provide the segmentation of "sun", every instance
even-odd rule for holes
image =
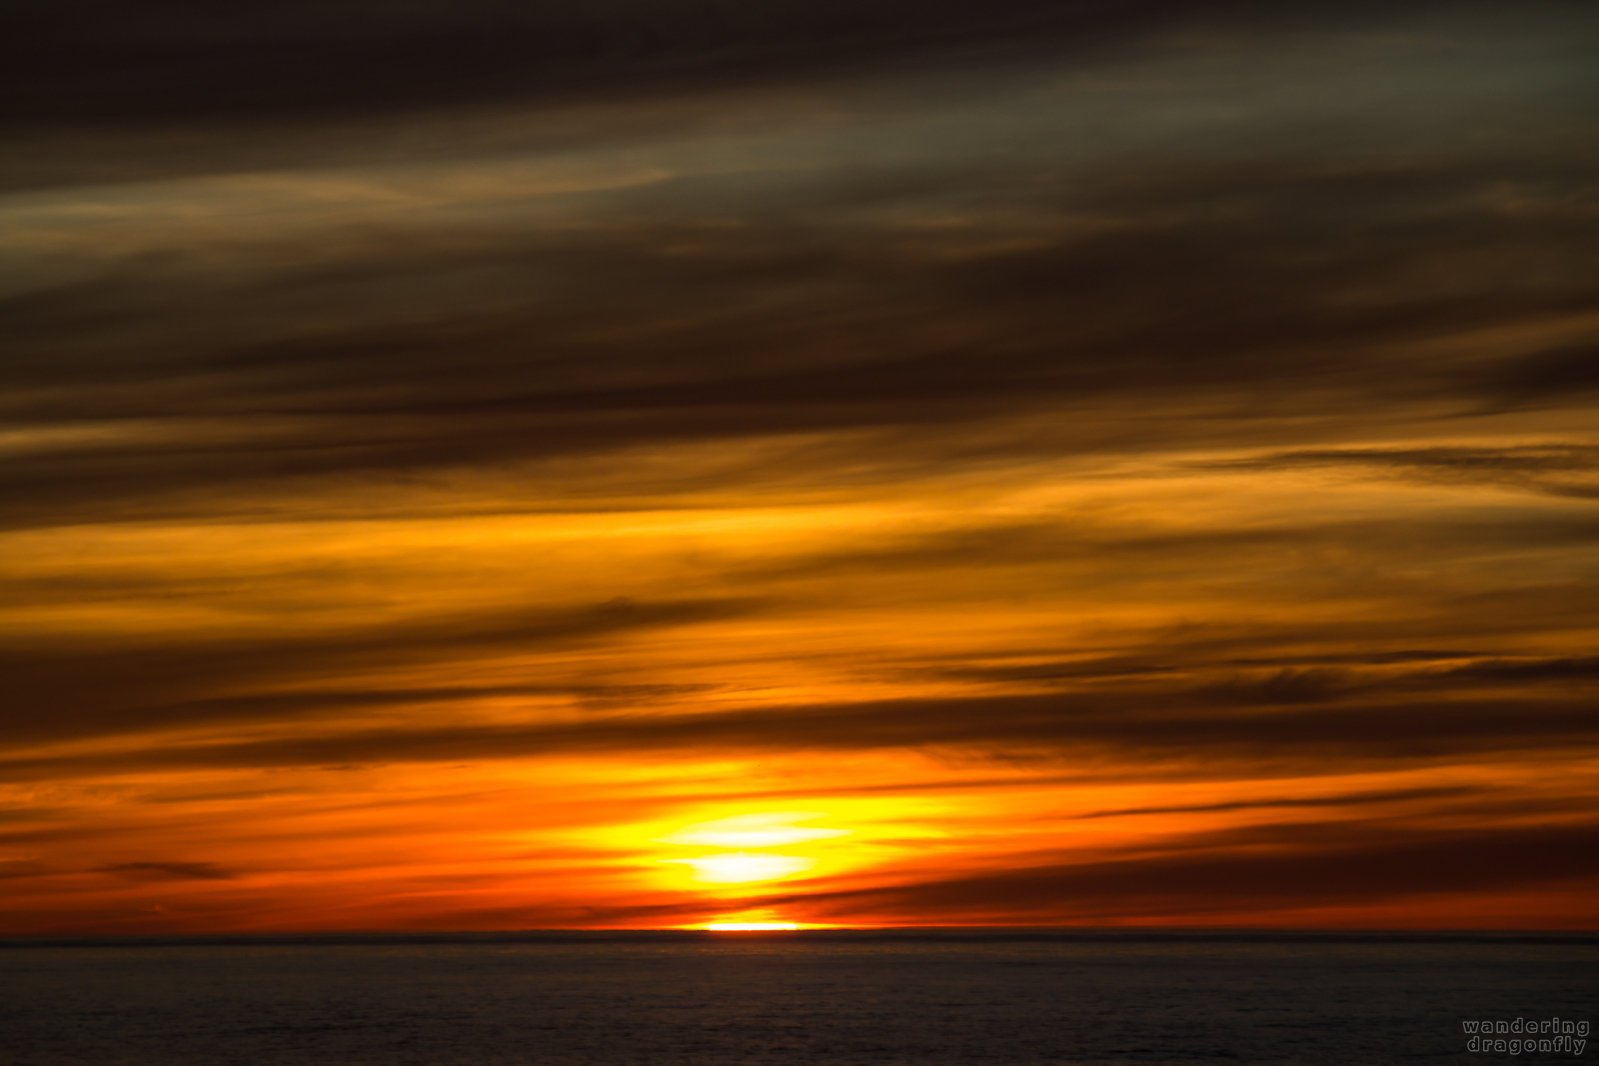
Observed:
[[[707,931],[722,932],[770,931],[788,931],[801,929],[800,923],[786,922],[712,922],[699,927]]]
[[[773,811],[741,814],[692,824],[655,838],[654,843],[700,851],[680,858],[662,858],[658,862],[689,867],[693,881],[711,884],[742,884],[783,879],[813,869],[820,857],[791,853],[797,844],[803,851],[817,843],[852,834],[853,830],[803,825],[826,815],[808,811]],[[767,849],[784,848],[783,853]]]

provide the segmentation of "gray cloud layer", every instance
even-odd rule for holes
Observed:
[[[269,13],[171,3],[145,4],[136,11],[100,0],[73,1],[10,13],[3,24],[9,45],[3,89],[24,120],[84,122],[296,116],[391,110],[554,94],[650,91],[672,86],[737,83],[953,55],[994,43],[1097,46],[1147,35],[1153,28],[1219,20],[1223,26],[1270,10],[1268,5],[1232,2],[1176,3],[1171,0],[1072,0],[1066,3],[1031,0],[943,0],[933,3],[774,0],[754,7],[713,0],[614,0],[510,6],[491,2],[392,4],[370,2],[275,4]],[[1327,6],[1319,18],[1374,4]]]

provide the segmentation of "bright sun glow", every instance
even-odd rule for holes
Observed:
[[[796,930],[800,928],[799,923],[777,922],[716,922],[703,925],[704,930],[722,932],[751,931]]]
[[[730,848],[756,848],[781,846],[848,835],[850,830],[800,826],[796,823],[826,817],[820,813],[802,812],[771,812],[734,816],[689,826],[658,840],[663,843]]]
[[[687,865],[694,871],[694,880],[710,883],[741,883],[779,879],[808,869],[815,865],[815,860],[797,856],[762,853],[734,852],[660,861]]]

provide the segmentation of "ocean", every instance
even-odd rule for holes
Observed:
[[[825,931],[773,933],[628,932],[96,940],[0,941],[0,1060],[13,1066],[662,1066],[1040,1064],[1266,1063],[1341,1066],[1413,1062],[1581,1061],[1599,1052],[1561,1037],[1562,1050],[1468,1051],[1467,1023],[1590,1023],[1599,982],[1599,936],[1588,934],[1333,934],[1014,930]]]

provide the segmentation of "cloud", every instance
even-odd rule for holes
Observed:
[[[1599,656],[1548,659],[1498,660],[1485,660],[1453,668],[1444,674],[1445,678],[1492,682],[1588,682],[1599,681]]]
[[[1501,364],[1491,380],[1496,392],[1508,402],[1530,403],[1565,398],[1574,393],[1591,392],[1599,388],[1599,347],[1589,345],[1563,347],[1539,351]],[[1591,455],[1586,467],[1591,470],[1594,465]]]
[[[586,160],[488,154],[444,165],[375,163],[266,178],[237,176],[15,199],[15,223],[32,243],[9,301],[11,402],[0,408],[24,449],[0,479],[0,521],[20,524],[270,511],[265,500],[296,495],[309,511],[361,484],[394,487],[497,470],[557,502],[593,480],[560,464],[788,437],[833,438],[825,465],[813,450],[738,472],[746,480],[954,469],[1006,456],[1147,454],[1193,446],[1255,445],[1326,465],[1328,449],[1300,447],[1354,419],[1428,420],[1445,411],[1491,419],[1542,374],[1567,380],[1592,338],[1592,217],[1530,218],[1504,201],[1581,205],[1590,182],[1554,105],[1572,86],[1529,78],[1526,55],[1499,55],[1495,85],[1548,123],[1512,131],[1454,92],[1462,71],[1426,69],[1452,92],[1429,97],[1445,119],[1427,122],[1398,108],[1362,112],[1360,129],[1329,119],[1327,102],[1355,67],[1314,67],[1315,90],[1265,106],[1280,73],[1262,70],[1251,95],[1182,51],[1139,55],[1130,86],[1047,64],[977,92],[967,115],[844,92],[842,118],[794,116],[767,133],[669,138]],[[1020,28],[1048,15],[1030,2],[1002,12],[960,2],[905,21],[788,5],[754,30],[858,17],[889,39],[975,23]],[[157,19],[145,29],[217,64],[211,33],[250,52],[250,34],[336,32],[297,7],[266,28]],[[1197,137],[1172,117],[1172,77],[1236,120]],[[1163,24],[1179,5],[1067,5],[1067,22]],[[425,9],[390,28],[427,34],[459,18],[483,30],[506,17]],[[140,60],[139,76],[177,78],[183,101],[213,99],[177,68]],[[1516,475],[1549,491],[1586,495],[1583,476]],[[620,27],[662,15],[649,5],[614,11]],[[1413,99],[1389,54],[1383,91]],[[1540,405],[1585,403],[1571,389],[1544,389]],[[84,25],[82,43],[117,22],[111,13]],[[659,492],[667,498],[701,482],[687,477]],[[576,183],[551,193],[550,171]],[[1444,465],[1415,454],[1406,469]]]
[[[97,872],[112,874],[121,877],[137,880],[175,881],[194,880],[232,880],[240,875],[213,863],[203,862],[177,862],[143,861],[113,864],[97,868]]]
[[[1286,797],[1219,802],[1213,803],[1111,809],[1087,812],[1073,817],[1083,819],[1095,819],[1157,814],[1192,813],[1217,813],[1250,810],[1311,807],[1330,807],[1397,802],[1406,800],[1464,796],[1478,793],[1478,789],[1467,786],[1439,786],[1310,797]]]
[[[297,635],[283,631],[264,638],[222,637],[213,641],[199,634],[155,644],[133,639],[118,647],[99,642],[28,642],[1,652],[12,696],[0,718],[12,745],[100,735],[130,734],[182,727],[235,725],[252,721],[291,722],[322,715],[392,706],[453,702],[476,696],[574,696],[593,705],[663,694],[661,687],[586,683],[429,686],[283,688],[293,684],[391,667],[400,659],[414,665],[513,651],[527,656],[539,650],[580,647],[626,634],[735,618],[760,610],[760,603],[746,599],[711,599],[648,603],[619,598],[599,604],[464,615]]]
[[[1500,485],[1583,499],[1599,497],[1599,447],[1579,443],[1523,445],[1498,448],[1464,447],[1305,449],[1238,459],[1202,461],[1191,465],[1214,470],[1271,470],[1309,467],[1358,468],[1445,483]]]
[[[1019,792],[1206,781],[1205,795],[1065,802],[1073,837],[1122,834],[1144,850],[979,857],[989,874],[906,872],[912,883],[832,902],[962,918],[995,915],[1222,913],[1441,893],[1445,873],[1479,895],[1589,876],[1578,860],[1534,856],[1499,826],[1519,816],[1534,844],[1592,850],[1571,795],[1522,795],[1510,781],[1557,782],[1595,752],[1592,543],[1599,457],[1591,432],[1598,229],[1589,136],[1596,23],[1589,5],[1329,4],[868,0],[328,3],[290,0],[263,12],[70,0],[0,16],[0,83],[20,146],[0,169],[0,310],[8,345],[0,403],[0,551],[5,801],[20,804],[0,839],[56,869],[102,872],[91,891],[206,896],[232,867],[134,859],[227,838],[254,868],[281,870],[279,841],[347,856],[356,834],[388,845],[477,802],[487,842],[521,790],[581,805],[584,830],[805,789],[892,806],[907,787],[969,801],[975,826]],[[528,873],[484,852],[437,876],[437,908],[473,923],[682,914],[682,900],[606,889],[517,909],[514,896],[462,896]],[[1349,821],[1155,840],[1165,819],[1231,823],[1299,813]],[[516,847],[577,882],[633,877],[627,855],[530,855],[537,839]],[[1325,797],[1265,782],[1392,773],[1406,778]],[[382,920],[429,922],[412,892]],[[552,813],[515,832],[571,830]],[[24,889],[43,867],[8,865]]]
[[[40,877],[49,875],[54,871],[45,865],[31,860],[0,860],[0,880]]]
[[[1255,915],[1274,909],[1361,905],[1438,894],[1514,890],[1599,876],[1599,825],[1588,823],[1432,831],[1340,823],[1259,826],[1210,839],[1209,845],[1144,856],[1090,858],[854,891],[770,897],[761,904],[805,904],[819,914],[908,913],[934,923],[977,919],[1066,923],[1116,917]]]
[[[220,10],[200,14],[177,5],[157,5],[137,19],[103,0],[79,0],[56,7],[14,13],[7,19],[9,91],[28,105],[22,115],[35,122],[97,122],[300,117],[411,109],[508,98],[651,91],[699,84],[736,85],[844,68],[879,67],[942,53],[948,59],[986,43],[1086,45],[1145,35],[1155,26],[1192,19],[1194,7],[1161,0],[1045,2],[1039,0],[955,1],[932,6],[885,0],[864,4],[780,0],[752,10],[712,0],[609,0],[603,3],[546,3],[534,8],[511,8],[486,2],[413,4],[401,9],[371,1],[328,7],[305,2],[279,5],[268,20]],[[1217,13],[1238,5],[1202,5]]]
[[[0,767],[20,779],[68,773],[113,773],[133,770],[224,768],[509,759],[568,754],[625,754],[631,757],[664,752],[844,751],[895,748],[1069,756],[1085,767],[1118,767],[1135,776],[1148,766],[1209,766],[1213,772],[1314,773],[1467,760],[1522,752],[1586,750],[1599,742],[1589,700],[1565,695],[1395,701],[1273,710],[1265,713],[1137,694],[1109,698],[1097,694],[1053,693],[941,699],[910,699],[681,714],[609,714],[576,721],[317,731],[303,725],[292,735],[268,739],[179,745],[113,754],[8,759]]]

